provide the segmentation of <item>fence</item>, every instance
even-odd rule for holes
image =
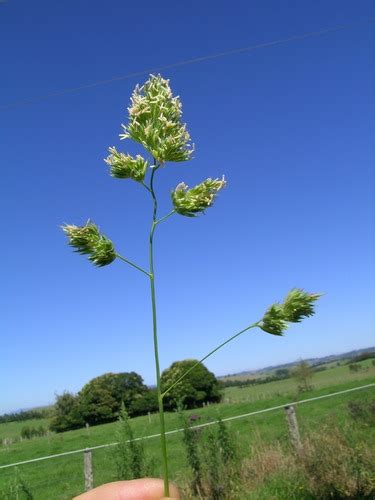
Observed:
[[[295,413],[295,406],[340,395],[370,388],[375,386],[375,383],[374,383],[319,396],[298,401],[295,401],[272,407],[224,418],[220,421],[227,422],[251,417],[253,416],[284,409],[286,414],[291,441],[297,452],[301,445],[299,434],[298,425]],[[70,451],[17,462],[9,464],[1,465],[0,469],[7,469],[43,461],[56,459],[62,457],[83,454],[83,477],[86,491],[93,487],[93,478],[92,455],[93,451],[113,447],[119,443],[114,442],[87,448],[79,449]],[[218,420],[212,421],[192,426],[192,429],[198,429],[218,424]],[[159,433],[136,438],[133,441],[148,440],[160,437]],[[171,435],[183,432],[184,428],[180,428],[165,432],[167,435]]]

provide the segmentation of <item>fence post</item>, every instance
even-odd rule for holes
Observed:
[[[296,416],[295,409],[293,405],[289,406],[285,406],[285,410],[289,429],[291,441],[293,446],[298,453],[302,451],[302,445],[299,432],[298,424]]]
[[[92,458],[92,453],[91,449],[86,449],[84,452],[84,471],[85,487],[85,491],[90,491],[93,487],[93,479]]]

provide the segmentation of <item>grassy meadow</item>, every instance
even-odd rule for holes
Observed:
[[[284,404],[293,401],[331,393],[375,382],[375,369],[370,360],[361,362],[362,369],[354,373],[349,371],[349,366],[332,364],[326,370],[315,373],[312,380],[313,390],[297,395],[297,382],[291,378],[260,385],[242,387],[231,387],[225,389],[222,403],[194,410],[187,413],[199,415],[199,424]],[[18,473],[30,488],[34,499],[40,500],[51,499],[68,499],[84,490],[83,467],[83,453],[17,466]],[[116,423],[103,425],[15,442],[10,445],[0,447],[0,465],[13,463],[53,454],[110,443],[115,440]],[[239,437],[240,452],[243,457],[250,455],[252,446],[256,443],[271,444],[275,443],[288,444],[288,429],[283,409],[228,422],[229,429]],[[320,429],[324,423],[334,420],[342,426],[351,421],[348,412],[348,402],[353,401],[374,401],[374,387],[354,392],[303,404],[297,407],[297,416],[302,436],[309,431]],[[189,474],[182,442],[182,434],[173,434],[167,437],[172,479],[181,485]],[[114,463],[110,447],[93,451],[94,484],[98,485],[116,479]],[[132,426],[136,436],[145,436],[158,433],[158,416],[155,414],[150,417],[146,416],[132,419]],[[48,422],[41,420],[18,422],[0,424],[0,439],[18,436],[25,425],[47,427]],[[144,441],[147,455],[155,459],[155,475],[160,475],[159,458],[159,442],[158,437]],[[180,417],[174,413],[166,413],[166,431],[181,428]],[[15,468],[0,469],[0,490],[15,477]],[[357,439],[364,443],[371,441],[370,428],[358,428]]]

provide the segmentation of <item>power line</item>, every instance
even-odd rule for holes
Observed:
[[[375,21],[375,17],[369,17],[363,20],[345,24],[337,25],[333,27],[280,39],[269,42],[262,43],[244,47],[225,51],[209,55],[189,59],[167,65],[159,66],[128,74],[94,82],[80,86],[63,89],[33,98],[16,101],[0,106],[0,111],[6,110],[29,105],[52,98],[74,93],[80,91],[106,85],[119,81],[130,79],[135,77],[147,75],[158,72],[179,67],[215,59],[228,56],[270,47],[295,41],[301,40],[347,29],[366,23]]]

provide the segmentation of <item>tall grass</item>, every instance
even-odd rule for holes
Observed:
[[[245,455],[240,460],[236,451],[237,447],[233,435],[229,435],[226,426],[221,422],[214,431],[206,431],[194,440],[195,452],[199,459],[200,468],[195,470],[194,481],[185,484],[183,491],[185,499],[202,498],[209,500],[242,500],[246,499],[259,500],[273,499],[282,500],[375,499],[375,450],[366,441],[368,426],[365,417],[362,421],[357,417],[355,427],[348,422],[340,425],[336,419],[328,418],[319,430],[307,431],[302,441],[302,451],[296,453],[288,441],[282,440],[271,443],[265,443],[260,436],[256,437]],[[369,407],[373,409],[373,402],[369,402]]]

